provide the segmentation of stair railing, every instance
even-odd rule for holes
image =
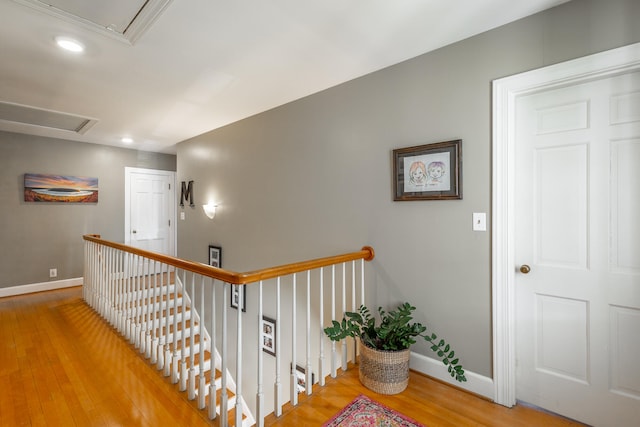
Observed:
[[[262,426],[267,415],[273,413],[280,417],[284,403],[298,405],[298,393],[312,394],[314,383],[324,386],[327,375],[335,377],[339,368],[346,370],[349,360],[355,362],[355,344],[343,341],[340,347],[326,339],[322,329],[333,321],[341,319],[345,311],[353,311],[365,301],[365,262],[374,259],[373,248],[365,247],[355,252],[243,273],[235,272],[107,241],[96,235],[85,235],[85,272],[83,298],[111,324],[182,391],[213,419],[219,417],[219,425]],[[255,395],[243,393],[243,387],[255,387]],[[288,381],[283,380],[282,371],[288,369]],[[237,309],[230,308],[233,296]],[[288,389],[289,398],[283,398],[283,392]],[[273,389],[265,388],[265,383],[272,383]],[[265,368],[265,354],[269,368]]]

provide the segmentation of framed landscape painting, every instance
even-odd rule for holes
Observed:
[[[27,202],[46,202],[69,203],[98,203],[98,178],[48,174],[24,173],[24,200]]]

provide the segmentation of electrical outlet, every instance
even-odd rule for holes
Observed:
[[[57,277],[57,269],[55,268],[51,268],[49,271],[49,276],[50,278],[54,278]]]

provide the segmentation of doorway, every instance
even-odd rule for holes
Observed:
[[[640,73],[640,43],[495,81],[493,88],[493,257],[492,264],[495,402],[512,407],[519,398],[567,416],[598,425],[607,417],[607,425],[623,425],[640,416],[640,375],[620,372],[631,365],[633,373],[638,371],[633,360],[640,360],[640,303],[634,300],[640,293],[640,256],[636,254],[640,231],[624,218],[638,209],[639,201],[627,195],[640,195],[640,180],[636,172],[640,158],[640,134],[634,136],[634,121],[640,122],[640,88],[611,83]],[[534,187],[519,188],[517,155],[522,136],[518,127],[518,108],[528,100],[543,102],[533,108],[537,115],[531,125],[556,126],[559,144],[553,146],[551,133],[539,128],[530,134],[545,150],[523,155],[535,177],[535,168],[546,162],[546,168],[558,164],[566,166],[550,179],[539,174]],[[558,295],[557,288],[534,289],[530,283],[556,268],[566,284],[572,280],[578,290],[589,288],[589,294]],[[600,149],[585,143],[591,138],[585,133],[597,119],[592,111],[616,128],[613,134],[596,137],[606,143]],[[540,210],[541,202],[571,203],[576,215],[572,220]],[[599,85],[608,93],[602,102],[595,103],[586,96],[596,90],[591,85]],[[592,211],[595,196],[589,193],[600,186],[601,211]],[[530,220],[531,237],[523,236],[519,224]],[[519,357],[528,351],[531,357],[526,363],[529,374],[524,373]],[[532,251],[524,254],[518,245],[528,238]],[[636,166],[630,168],[621,163],[622,170],[612,163],[622,158]],[[594,258],[598,239],[605,241],[598,260]],[[597,160],[604,164],[604,175],[594,175]],[[524,204],[531,217],[523,219],[517,209]],[[570,97],[565,100],[544,101],[545,95]],[[539,197],[538,190],[544,187],[551,191],[547,199]],[[581,279],[569,279],[567,274],[583,272]],[[583,280],[588,275],[597,276],[588,287]],[[552,393],[568,385],[568,389],[553,399]],[[591,225],[592,219],[606,222],[605,227]],[[570,229],[572,238],[556,239]],[[565,199],[560,183],[571,190]],[[627,135],[615,134],[624,127],[631,132]],[[605,301],[602,305],[589,299],[593,296]],[[522,297],[527,291],[529,301],[523,304]],[[596,104],[603,108],[600,114],[594,111]],[[539,385],[550,379],[555,385]],[[570,136],[572,130],[583,135]],[[620,191],[628,196],[620,200]],[[624,182],[620,181],[621,174],[626,174]]]
[[[125,244],[146,250],[173,256],[176,256],[176,232],[175,183],[175,172],[169,171],[125,167],[125,223],[124,238]]]

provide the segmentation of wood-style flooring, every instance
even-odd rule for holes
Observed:
[[[328,379],[326,387],[315,387],[312,396],[300,395],[300,403],[296,408],[286,405],[282,416],[277,420],[272,414],[266,418],[265,426],[320,426],[330,419],[359,395],[363,394],[429,427],[455,427],[478,426],[505,427],[557,427],[584,426],[582,424],[529,407],[518,405],[513,408],[507,408],[482,398],[412,371],[408,388],[400,394],[389,396],[378,394],[363,387],[359,381],[357,365],[339,375],[336,379]]]
[[[147,362],[144,357],[83,301],[81,287],[0,299],[0,426],[211,426],[205,414],[195,408],[194,403],[187,400],[186,394],[177,392],[177,387]]]
[[[80,287],[0,299],[0,426],[194,426],[217,425],[207,420],[205,413],[195,408],[195,402],[187,400],[185,393],[178,393],[177,388],[82,300]],[[523,406],[508,409],[413,372],[407,391],[394,396],[378,395],[361,386],[355,368],[342,373],[335,379],[329,379],[326,388],[315,387],[312,397],[301,395],[298,407],[285,406],[284,415],[277,419],[272,416],[267,417],[265,426],[320,426],[360,394],[364,394],[430,427],[447,426],[494,426],[498,427],[527,426],[575,426],[579,424]]]

